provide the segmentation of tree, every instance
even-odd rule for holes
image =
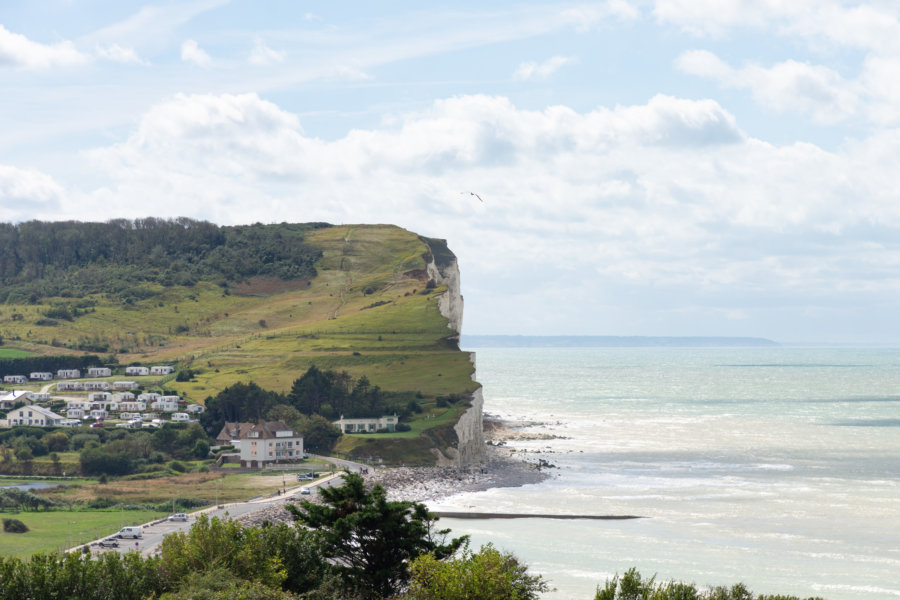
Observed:
[[[319,454],[324,454],[330,452],[337,440],[342,436],[339,428],[325,418],[319,415],[312,415],[311,417],[303,419],[298,425],[298,431],[302,434],[304,442],[304,448]]]
[[[320,488],[323,505],[304,500],[298,508],[292,504],[286,507],[301,524],[322,531],[323,551],[326,557],[335,561],[336,568],[347,586],[364,597],[376,598],[393,596],[404,587],[409,577],[408,562],[422,554],[431,553],[439,560],[453,555],[466,540],[466,536],[446,542],[449,530],[434,531],[433,527],[437,519],[423,504],[404,501],[387,501],[385,489],[379,484],[367,490],[361,475],[348,473],[343,475],[343,486]]]
[[[404,600],[464,600],[475,598],[482,600],[536,600],[542,592],[548,591],[549,587],[541,576],[528,574],[527,567],[511,554],[498,551],[490,543],[474,554],[466,547],[461,557],[441,561],[431,554],[424,554],[415,559],[410,566],[411,577],[410,588]]]

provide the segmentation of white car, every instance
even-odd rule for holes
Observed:
[[[184,522],[188,521],[188,515],[184,513],[177,513],[170,515],[168,518],[169,521],[184,521]]]
[[[309,487],[305,487],[305,486],[301,488],[300,494],[303,495],[310,495],[311,493],[311,491]]]

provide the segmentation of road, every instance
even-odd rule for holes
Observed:
[[[233,519],[261,509],[289,498],[302,499],[301,490],[308,487],[312,494],[317,494],[317,489],[324,486],[340,485],[343,469],[353,472],[372,467],[331,457],[315,456],[314,458],[330,462],[336,466],[335,472],[314,481],[304,482],[294,485],[281,495],[268,495],[243,502],[235,502],[212,507],[188,514],[188,521],[173,522],[166,519],[143,524],[143,538],[138,540],[130,539],[120,539],[118,548],[100,548],[97,544],[98,540],[70,549],[69,551],[81,551],[86,545],[94,553],[113,551],[124,553],[137,550],[144,556],[150,556],[156,553],[165,536],[176,531],[187,531],[201,514],[222,519]],[[116,533],[111,531],[110,536]]]

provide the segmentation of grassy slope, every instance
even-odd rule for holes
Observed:
[[[129,350],[118,355],[119,363],[168,364],[175,362],[200,372],[192,383],[167,383],[181,394],[199,402],[238,381],[253,381],[265,388],[284,391],[311,365],[347,371],[355,377],[366,375],[372,383],[390,391],[420,391],[427,398],[423,417],[433,410],[434,396],[473,390],[478,385],[470,379],[474,370],[466,354],[448,346],[443,339],[452,333],[438,310],[435,295],[445,290],[438,288],[423,294],[425,282],[403,274],[424,267],[423,255],[428,249],[414,233],[389,225],[354,225],[311,231],[306,241],[321,248],[324,255],[317,265],[318,274],[305,289],[276,289],[298,287],[275,281],[256,281],[239,288],[245,294],[224,294],[222,288],[206,282],[192,287],[157,288],[161,295],[127,306],[98,297],[96,311],[56,326],[39,326],[35,323],[50,304],[66,299],[45,299],[42,306],[0,306],[0,333],[8,346],[39,353],[73,353],[59,346],[91,339]],[[12,321],[13,313],[24,315],[22,321]],[[453,407],[454,416],[465,407]]]

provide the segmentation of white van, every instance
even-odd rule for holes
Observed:
[[[117,535],[120,538],[142,538],[142,526],[126,526],[119,531]]]

